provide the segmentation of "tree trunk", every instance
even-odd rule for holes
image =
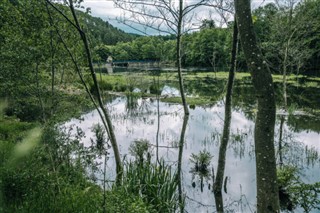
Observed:
[[[215,199],[217,213],[224,213],[222,193],[222,188],[224,176],[226,158],[226,154],[227,146],[229,141],[230,129],[232,110],[231,106],[232,98],[232,92],[234,79],[236,68],[236,58],[238,43],[238,31],[237,24],[235,19],[233,30],[233,36],[232,47],[230,67],[228,80],[227,87],[225,107],[225,115],[223,131],[219,152],[218,164],[216,178],[213,188]]]
[[[235,7],[239,33],[242,46],[248,67],[251,73],[254,88],[255,88],[258,104],[258,110],[256,120],[254,133],[256,161],[257,201],[257,209],[258,213],[279,212],[279,201],[277,181],[276,166],[274,144],[274,136],[275,116],[276,110],[273,83],[271,73],[269,68],[266,63],[258,46],[251,16],[250,0],[235,0]]]
[[[69,5],[77,28],[85,47],[85,49],[87,56],[90,71],[94,84],[97,93],[97,97],[99,105],[102,111],[107,124],[107,131],[114,153],[116,165],[116,171],[117,175],[116,180],[116,184],[120,185],[121,181],[123,172],[123,168],[118,147],[118,146],[115,135],[113,129],[113,127],[108,110],[105,107],[102,101],[101,95],[96,75],[93,67],[91,54],[87,38],[85,33],[82,31],[75,12],[72,0],[69,0]]]
[[[181,68],[181,57],[182,59],[181,52],[181,43],[182,31],[183,13],[183,0],[180,0],[179,3],[179,12],[177,30],[177,50],[176,48],[177,56],[177,64],[178,72],[179,84],[182,102],[184,109],[184,113],[185,115],[189,115],[189,110],[186,101],[184,89],[182,73]]]
[[[283,153],[282,155],[283,147],[283,135],[284,127],[285,115],[282,115],[280,121],[280,125],[279,132],[280,130],[279,137],[279,146],[278,150],[279,154],[279,163],[281,169],[283,165]]]
[[[178,184],[179,199],[179,203],[180,211],[182,213],[184,212],[184,201],[182,193],[181,175],[182,167],[182,158],[184,145],[185,139],[185,134],[189,117],[189,115],[184,115],[183,123],[180,137],[179,146],[178,163],[177,167],[177,171],[176,180]]]

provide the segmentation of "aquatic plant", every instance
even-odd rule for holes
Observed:
[[[94,134],[95,136],[95,140],[91,139],[91,142],[94,148],[97,149],[100,155],[104,153],[102,152],[106,151],[104,150],[110,147],[111,146],[107,143],[106,132],[104,128],[101,124],[98,123],[93,125],[91,130]]]
[[[147,204],[151,205],[152,209],[157,212],[175,212],[178,207],[178,199],[177,188],[178,184],[175,178],[176,174],[172,172],[171,166],[165,165],[164,161],[162,161],[158,165],[150,163],[145,163],[141,164],[136,161],[134,162],[130,162],[126,165],[125,170],[124,177],[122,182],[122,186],[128,194],[139,195]]]
[[[204,150],[202,151],[201,151],[197,154],[192,153],[191,158],[190,156],[190,160],[193,164],[194,162],[194,170],[195,172],[206,173],[207,170],[208,172],[208,167],[213,157],[208,151]]]
[[[143,164],[145,159],[146,160],[149,162],[150,162],[151,155],[150,144],[148,140],[144,139],[138,139],[140,140],[136,140],[130,145],[129,149],[129,153],[136,158],[134,159],[141,164]]]

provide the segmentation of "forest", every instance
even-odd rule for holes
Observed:
[[[315,213],[320,211],[320,6],[320,0],[281,0],[253,7],[248,0],[221,1],[211,0],[163,0],[151,1],[129,0],[113,0],[114,6],[126,12],[118,20],[129,25],[139,24],[159,31],[159,35],[146,35],[141,32],[128,33],[99,18],[91,16],[90,8],[83,8],[83,0],[1,0],[0,5],[0,212],[120,212],[132,213],[163,212],[256,212],[260,213],[283,212],[306,212]],[[129,67],[114,67],[108,63],[109,57],[115,62],[127,61],[156,62],[156,67],[146,65],[133,69]],[[198,25],[192,24],[196,13],[209,8],[222,18],[224,24],[211,17],[201,18]]]

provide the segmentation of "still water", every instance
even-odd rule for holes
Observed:
[[[205,107],[197,107],[191,109],[186,131],[182,160],[182,185],[186,198],[186,212],[215,212],[215,201],[212,186],[213,181],[212,172],[216,173],[219,152],[220,136],[222,132],[224,117],[224,100],[219,100],[213,105]],[[179,104],[170,104],[151,98],[138,98],[114,97],[108,105],[122,157],[127,160],[131,159],[128,149],[133,140],[146,139],[152,144],[154,160],[156,153],[156,140],[159,121],[159,156],[175,168],[178,160],[178,147],[183,121],[183,107]],[[247,109],[236,107],[232,111],[231,132],[226,157],[225,177],[227,177],[223,194],[225,212],[254,212],[256,203],[255,159],[253,138],[254,124],[253,118],[256,112],[247,113]],[[313,122],[319,124],[319,119],[314,116],[294,114],[295,122],[289,117],[278,111],[277,120],[275,131],[275,140],[277,159],[278,163],[280,154],[277,148],[280,132],[282,130],[283,146],[281,153],[284,165],[296,165],[300,170],[300,177],[306,183],[314,183],[320,181],[320,163],[319,159],[320,147],[320,131],[309,129],[301,122]],[[66,123],[66,126],[75,125],[81,128],[86,135],[82,142],[89,146],[94,136],[91,130],[94,124],[100,123],[99,113],[95,110],[84,115],[79,119],[73,119]],[[194,166],[190,159],[191,155],[205,150],[210,152],[213,157],[209,166],[210,175],[204,178],[202,188],[199,176],[191,172]],[[115,176],[115,168],[112,150],[107,165],[108,180],[113,180]],[[165,91],[178,95],[178,91],[167,86]],[[280,129],[281,118],[285,119]],[[103,158],[96,161],[104,162]],[[299,209],[295,212],[304,212]]]

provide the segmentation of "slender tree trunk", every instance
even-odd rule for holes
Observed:
[[[117,143],[109,113],[108,112],[103,103],[102,100],[97,79],[95,72],[93,68],[92,59],[88,42],[86,35],[81,28],[76,15],[73,4],[73,0],[69,0],[69,6],[73,16],[75,23],[74,23],[66,16],[53,4],[48,0],[45,1],[48,3],[63,16],[64,16],[69,23],[77,29],[84,44],[86,55],[87,53],[87,58],[92,79],[97,92],[97,97],[99,106],[102,110],[100,111],[95,102],[87,86],[82,77],[80,70],[71,53],[68,49],[64,42],[64,44],[76,67],[81,80],[85,87],[87,92],[89,95],[91,100],[94,104],[97,109],[100,116],[108,134],[114,153],[116,165],[116,170],[117,174],[116,179],[116,184],[120,186],[122,180],[123,168]]]
[[[178,72],[179,84],[182,102],[184,109],[184,113],[185,115],[189,115],[189,111],[188,106],[186,100],[184,88],[183,79],[181,68],[181,61],[182,57],[181,52],[181,45],[182,31],[183,13],[183,0],[180,0],[179,3],[179,12],[177,30],[177,47],[176,52],[177,56],[177,64]]]
[[[105,151],[104,167],[103,176],[103,213],[106,213],[106,172],[107,172],[106,168],[107,168],[106,164],[107,164],[108,153],[109,152]]]
[[[160,108],[159,101],[160,103],[160,98],[159,89],[160,91],[159,77],[160,73],[157,77],[157,85],[156,90],[157,106],[157,125],[156,142],[156,157],[157,163],[159,163],[160,166],[159,151],[159,142],[160,126]]]
[[[288,21],[287,25],[289,29],[287,29],[288,33],[289,33],[285,42],[285,49],[283,61],[283,77],[282,81],[283,87],[283,94],[284,108],[286,112],[288,107],[287,98],[287,76],[288,58],[290,45],[292,36],[294,35],[295,30],[292,32],[291,33],[292,29],[291,27],[292,23],[293,5],[290,5],[290,7]]]
[[[225,115],[223,131],[219,152],[218,164],[216,177],[213,189],[215,197],[216,209],[218,213],[223,213],[224,211],[223,205],[222,190],[224,175],[226,159],[226,154],[227,146],[229,141],[230,129],[232,110],[231,105],[232,107],[232,92],[236,67],[236,59],[238,43],[238,31],[237,24],[235,19],[233,30],[233,36],[232,47],[230,67],[228,80],[227,87],[225,107]]]
[[[182,190],[181,176],[182,166],[182,158],[184,145],[185,139],[185,134],[189,117],[189,115],[184,115],[183,123],[180,137],[179,146],[178,162],[177,171],[176,180],[178,184],[179,200],[180,212],[183,213],[184,211],[184,201],[182,193],[183,193]]]
[[[69,5],[77,28],[82,40],[83,41],[89,65],[90,72],[94,83],[95,89],[96,89],[98,102],[107,123],[109,136],[110,140],[114,153],[116,165],[116,169],[117,175],[116,180],[116,184],[121,184],[123,169],[117,142],[110,117],[108,110],[105,107],[102,101],[101,95],[96,75],[93,66],[91,54],[88,42],[86,35],[83,30],[82,31],[79,23],[74,9],[73,2],[72,0],[69,0]]]
[[[284,57],[283,62],[283,76],[282,80],[283,88],[283,94],[284,108],[286,112],[287,110],[287,87],[286,89],[287,81],[287,65],[288,51],[289,41],[287,41],[286,44]]]
[[[276,167],[274,144],[274,138],[275,116],[276,110],[274,93],[273,82],[270,70],[266,63],[258,46],[251,16],[250,0],[235,0],[235,7],[239,33],[242,46],[248,67],[251,73],[254,88],[255,88],[258,104],[258,110],[255,125],[254,135],[255,145],[257,193],[257,209],[258,213],[269,213],[279,212],[279,201],[277,180]]]
[[[282,168],[283,164],[283,157],[282,153],[283,145],[283,128],[285,119],[285,115],[283,115],[284,116],[281,116],[280,124],[279,143],[279,149],[278,147],[279,151],[278,149],[279,155],[279,160],[280,168]]]

